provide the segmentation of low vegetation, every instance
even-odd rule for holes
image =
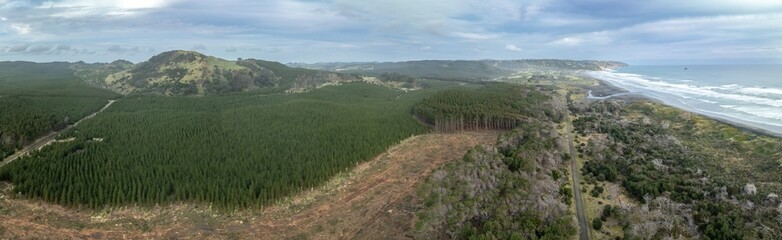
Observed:
[[[562,185],[568,181],[564,178],[554,179],[550,173],[565,166],[567,160],[562,157],[567,149],[553,125],[529,122],[500,137],[497,148],[482,146],[478,146],[467,153],[462,161],[452,162],[433,172],[419,190],[419,195],[424,197],[422,209],[418,213],[419,221],[416,225],[417,231],[424,236],[437,236],[441,238],[472,239],[566,239],[575,236],[576,230],[571,214],[568,210],[569,196],[562,195]]]
[[[782,236],[782,209],[777,195],[782,188],[778,173],[781,169],[780,162],[782,143],[779,139],[767,137],[744,131],[689,113],[644,101],[629,103],[614,101],[600,101],[589,104],[570,103],[572,110],[578,113],[578,119],[574,121],[577,133],[590,138],[589,143],[578,148],[589,158],[583,169],[587,182],[613,182],[621,184],[630,196],[642,203],[644,207],[622,206],[608,210],[605,218],[618,220],[625,231],[625,238],[636,239],[683,237],[712,239],[771,238]]]
[[[499,114],[530,115],[517,122],[513,130],[499,137],[496,147],[478,146],[468,152],[462,160],[449,163],[434,172],[418,190],[423,202],[417,214],[419,219],[416,225],[417,233],[426,238],[463,239],[566,239],[574,237],[576,232],[568,206],[571,201],[571,190],[565,186],[568,179],[558,175],[567,167],[567,144],[565,138],[560,136],[552,119],[541,111],[540,106],[546,94],[535,90],[510,86],[492,86],[477,90],[467,90],[449,91],[436,95],[434,99],[442,99],[446,96],[453,96],[452,101],[459,96],[468,98],[463,102],[474,102],[472,96],[485,101],[480,103]],[[492,107],[515,103],[514,107],[502,109]],[[463,108],[462,114],[479,108]],[[512,96],[528,96],[519,99]]]

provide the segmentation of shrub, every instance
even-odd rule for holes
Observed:
[[[601,219],[597,218],[595,218],[594,220],[593,218],[592,225],[593,229],[597,230],[601,230],[603,225],[603,221]]]

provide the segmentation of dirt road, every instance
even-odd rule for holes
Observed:
[[[579,240],[586,240],[590,239],[589,234],[590,230],[588,226],[586,217],[585,210],[580,183],[580,171],[579,171],[576,159],[576,152],[574,146],[573,129],[571,116],[568,111],[568,116],[567,127],[569,143],[569,149],[571,160],[571,173],[573,180],[573,189],[576,206],[577,213],[577,217],[579,224]]]
[[[11,155],[6,158],[0,163],[0,167],[1,167],[25,155],[34,150],[39,149],[53,142],[58,134],[66,130],[76,126],[83,121],[91,118],[95,116],[106,109],[115,102],[118,100],[110,100],[107,104],[99,110],[81,119],[73,124],[69,125],[65,128],[58,131],[51,132],[44,136],[36,140],[32,143],[24,147],[20,150]]]

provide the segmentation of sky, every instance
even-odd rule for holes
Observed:
[[[691,64],[782,63],[782,0],[442,0],[225,0],[219,1],[185,0],[0,0],[0,61],[19,60],[41,62],[64,61],[108,62],[119,59],[138,62],[164,51],[177,49],[192,50],[227,59],[254,58],[284,62],[393,61],[436,59],[516,59],[547,58],[616,60],[634,64]]]

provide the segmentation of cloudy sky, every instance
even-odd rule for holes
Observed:
[[[0,0],[0,60],[105,62],[120,59],[142,61],[161,51],[176,49],[194,50],[228,59],[251,57],[286,62],[352,61],[391,61],[429,59],[499,59],[554,58],[619,60],[634,64],[782,63],[782,0],[439,0],[217,0]]]

